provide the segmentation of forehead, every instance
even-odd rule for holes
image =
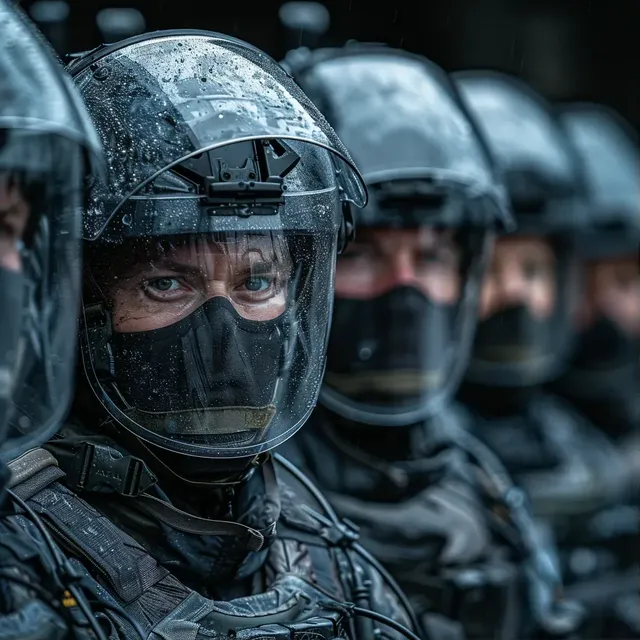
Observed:
[[[109,247],[89,247],[87,254],[87,261],[95,272],[105,275],[112,274],[119,276],[125,275],[140,268],[168,262],[181,263],[192,266],[215,261],[253,260],[255,257],[283,262],[288,259],[286,240],[282,235],[266,233],[264,234],[226,233],[224,234],[203,234],[133,240]]]

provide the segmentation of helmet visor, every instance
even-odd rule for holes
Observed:
[[[174,200],[152,199],[138,203],[154,220],[181,221],[181,226],[172,233],[143,234],[134,234],[116,243],[89,244],[84,311],[83,356],[88,378],[101,401],[118,422],[142,439],[173,451],[204,457],[244,457],[268,450],[288,438],[304,423],[315,403],[322,376],[330,313],[338,230],[343,212],[337,186],[322,190],[288,195],[267,214],[248,206],[243,215],[211,215],[193,199]],[[169,215],[171,205],[179,215]]]
[[[80,213],[84,191],[83,176],[83,151],[78,144],[57,136],[6,130],[0,143],[0,218],[24,215],[26,223],[17,273],[21,273],[23,287],[15,296],[13,305],[2,308],[2,326],[18,326],[17,340],[5,346],[4,357],[11,349],[12,372],[10,378],[11,387],[6,415],[8,432],[0,440],[0,458],[7,460],[47,440],[57,429],[68,407],[72,388],[72,373],[75,360],[80,273]]]
[[[468,359],[474,325],[479,283],[490,245],[490,232],[480,229],[442,228],[424,225],[412,229],[368,228],[361,230],[356,240],[338,260],[336,279],[336,299],[321,401],[326,407],[350,420],[379,426],[404,426],[426,418],[433,414],[455,390]]]

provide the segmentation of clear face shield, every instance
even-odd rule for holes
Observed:
[[[105,408],[123,426],[142,439],[169,450],[200,457],[245,457],[269,450],[292,435],[303,424],[315,404],[323,373],[339,231],[343,222],[343,205],[330,152],[310,144],[287,140],[287,148],[295,150],[301,161],[287,175],[281,197],[255,198],[238,203],[223,195],[179,197],[178,185],[185,181],[179,170],[163,173],[145,193],[122,204],[115,222],[121,233],[119,240],[104,240],[88,245],[85,278],[83,356],[88,379]]]
[[[379,426],[407,426],[434,415],[455,391],[467,362],[474,327],[480,281],[495,235],[488,228],[468,226],[462,222],[471,203],[464,196],[434,203],[432,208],[417,207],[413,216],[406,203],[399,205],[397,217],[388,208],[378,222],[375,215],[369,211],[367,226],[360,228],[355,242],[338,258],[333,322],[328,348],[327,367],[320,400],[325,407],[349,420]],[[394,227],[391,223],[394,219],[402,223]]]
[[[640,277],[637,254],[638,234],[637,229],[628,227],[614,230],[595,229],[582,241],[581,264],[582,277],[585,284],[576,324],[577,340],[570,368],[562,382],[569,393],[595,401],[609,401],[613,403],[622,396],[629,397],[636,395],[640,362]]]
[[[0,342],[0,459],[8,460],[45,441],[55,432],[68,407],[72,389],[72,375],[75,358],[80,272],[80,211],[83,201],[83,150],[78,144],[54,135],[15,130],[0,131],[0,305],[2,309]]]

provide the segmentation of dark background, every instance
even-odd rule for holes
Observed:
[[[619,110],[636,128],[640,128],[640,0],[390,0],[324,0],[333,20],[324,44],[340,45],[349,39],[382,42],[426,55],[448,70],[476,67],[490,67],[514,73],[526,79],[553,100],[586,100],[603,102]],[[248,41],[280,60],[285,52],[284,33],[277,16],[281,0],[127,0],[73,0],[49,2],[22,0],[21,4],[38,22],[60,53],[90,49],[104,40],[96,19],[101,8],[128,7],[138,9],[144,18],[144,30],[191,28],[216,30]]]

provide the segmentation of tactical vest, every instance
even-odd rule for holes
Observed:
[[[363,455],[344,442],[336,442],[329,433],[318,434],[309,429],[285,445],[293,460],[307,471],[310,462],[326,461],[323,465],[311,465],[310,474],[321,469],[320,484],[338,513],[361,527],[361,541],[385,566],[401,584],[419,615],[437,612],[460,623],[467,638],[495,639],[562,637],[579,626],[581,616],[577,608],[561,599],[561,581],[553,548],[544,541],[531,517],[525,496],[516,487],[495,455],[465,430],[456,412],[438,415],[439,422],[430,425],[430,429],[439,428],[446,437],[443,447],[424,462],[417,457],[399,463],[383,461]],[[393,501],[378,502],[374,493],[366,493],[368,476],[376,487],[388,482],[400,496]],[[438,461],[446,463],[452,473],[429,479],[429,469],[438,469]],[[342,476],[333,475],[340,466],[348,468]],[[349,474],[351,478],[350,486],[340,484]]]
[[[328,513],[306,505],[323,506],[305,491],[306,506],[287,504],[278,523],[278,537],[270,548],[267,560],[273,579],[264,592],[227,601],[214,601],[185,586],[163,567],[136,541],[59,481],[65,476],[52,455],[43,449],[33,449],[12,462],[10,486],[40,517],[66,555],[79,560],[93,581],[96,595],[108,605],[106,617],[111,627],[110,637],[133,639],[138,635],[127,619],[135,620],[150,640],[303,640],[337,640],[343,638],[397,638],[402,636],[369,618],[352,616],[354,608],[348,601],[359,604],[381,576],[374,570],[368,575],[361,560],[354,551],[357,534]],[[277,467],[287,475],[287,483],[300,492],[301,480],[291,473],[288,462],[280,460]],[[27,529],[26,515],[9,516]]]

